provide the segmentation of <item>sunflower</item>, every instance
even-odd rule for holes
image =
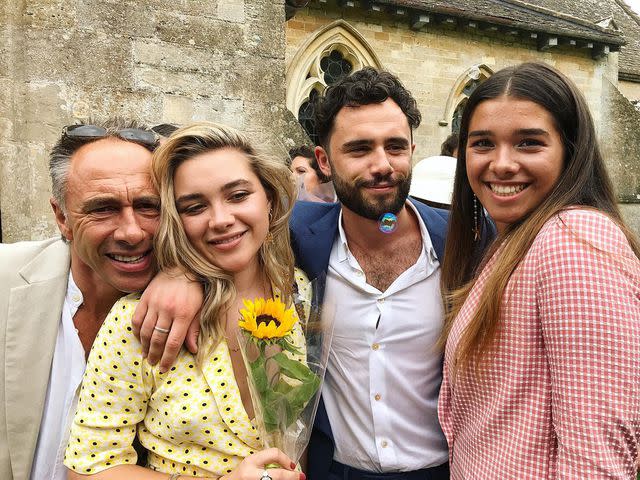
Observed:
[[[287,309],[285,304],[278,299],[269,298],[266,302],[264,298],[258,298],[253,301],[247,300],[243,300],[245,308],[240,311],[241,317],[239,321],[239,327],[245,330],[255,337],[262,339],[270,339],[283,337],[290,333],[293,326],[297,320],[293,306]]]

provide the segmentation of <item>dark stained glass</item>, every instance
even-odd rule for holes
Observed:
[[[321,69],[324,73],[324,80],[327,85],[332,85],[340,80],[350,74],[353,69],[353,65],[345,59],[341,52],[337,50],[333,50],[329,55],[322,58],[320,64]]]
[[[468,97],[473,93],[473,91],[486,79],[482,78],[484,79],[473,80],[468,82],[465,86],[462,92],[464,94]]]
[[[309,99],[300,106],[298,114],[298,120],[310,138],[313,144],[317,144],[318,137],[315,131],[315,122],[314,115],[316,103],[318,96],[318,91],[314,89],[310,92]]]
[[[465,99],[459,103],[456,108],[453,115],[452,124],[452,133],[458,134],[460,130],[462,116],[464,108],[467,102],[467,99]]]

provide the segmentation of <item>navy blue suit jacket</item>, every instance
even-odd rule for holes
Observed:
[[[337,203],[332,204],[304,202],[296,202],[290,222],[291,240],[298,267],[305,271],[310,279],[316,278],[327,271],[333,243],[338,233],[338,221],[341,205]],[[329,468],[333,458],[334,442],[330,424],[324,404],[321,397],[308,450],[308,458],[307,475],[310,480],[323,480],[328,478]],[[442,262],[447,229],[448,211],[434,208],[410,199],[416,207],[426,226],[438,259]]]

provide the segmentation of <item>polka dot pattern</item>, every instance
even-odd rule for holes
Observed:
[[[64,461],[66,466],[81,474],[97,473],[115,465],[135,464],[138,459],[132,444],[137,431],[141,444],[149,451],[148,467],[158,471],[196,476],[220,476],[230,472],[246,456],[263,448],[259,432],[244,410],[226,342],[221,341],[201,368],[196,365],[194,356],[184,348],[168,372],[161,374],[156,366],[151,366],[142,358],[140,342],[134,336],[130,326],[133,313],[138,302],[138,296],[130,295],[118,301],[109,314],[95,340],[89,359]],[[296,271],[296,280],[308,284],[305,276]],[[302,341],[301,331],[296,331],[295,341]]]

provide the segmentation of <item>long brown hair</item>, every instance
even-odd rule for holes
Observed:
[[[223,327],[220,321],[236,294],[232,276],[209,262],[189,242],[175,204],[174,193],[174,179],[177,168],[185,161],[199,154],[224,148],[233,148],[245,154],[251,168],[260,180],[271,203],[271,210],[269,226],[270,240],[263,243],[259,251],[260,264],[268,279],[281,294],[282,300],[289,305],[294,279],[293,273],[294,261],[289,238],[288,221],[295,198],[295,189],[291,173],[284,163],[256,152],[244,135],[232,128],[223,125],[206,122],[200,122],[178,130],[155,152],[153,159],[153,179],[161,197],[162,206],[159,226],[155,239],[155,253],[161,270],[178,266],[204,284],[205,297],[201,313],[201,331],[198,342],[198,363],[217,345],[224,336]]]
[[[549,219],[570,206],[584,206],[599,210],[609,216],[623,231],[636,255],[640,258],[640,244],[622,220],[611,183],[600,152],[593,122],[585,99],[572,82],[558,71],[543,63],[525,63],[500,70],[477,88],[469,98],[461,122],[459,149],[449,227],[442,270],[441,283],[445,304],[445,327],[441,343],[445,343],[453,322],[475,282],[481,266],[481,256],[468,254],[475,249],[473,228],[474,224],[474,194],[468,181],[466,169],[466,150],[470,122],[474,112],[480,103],[503,96],[535,102],[551,114],[562,140],[564,152],[563,170],[551,192],[534,210],[506,228],[484,255],[485,262],[500,246],[500,258],[488,276],[477,307],[469,324],[463,332],[454,355],[453,373],[468,364],[472,357],[489,347],[495,339],[499,325],[501,306],[505,289],[515,269],[522,260],[542,227]],[[484,213],[478,200],[476,214],[480,216]]]

